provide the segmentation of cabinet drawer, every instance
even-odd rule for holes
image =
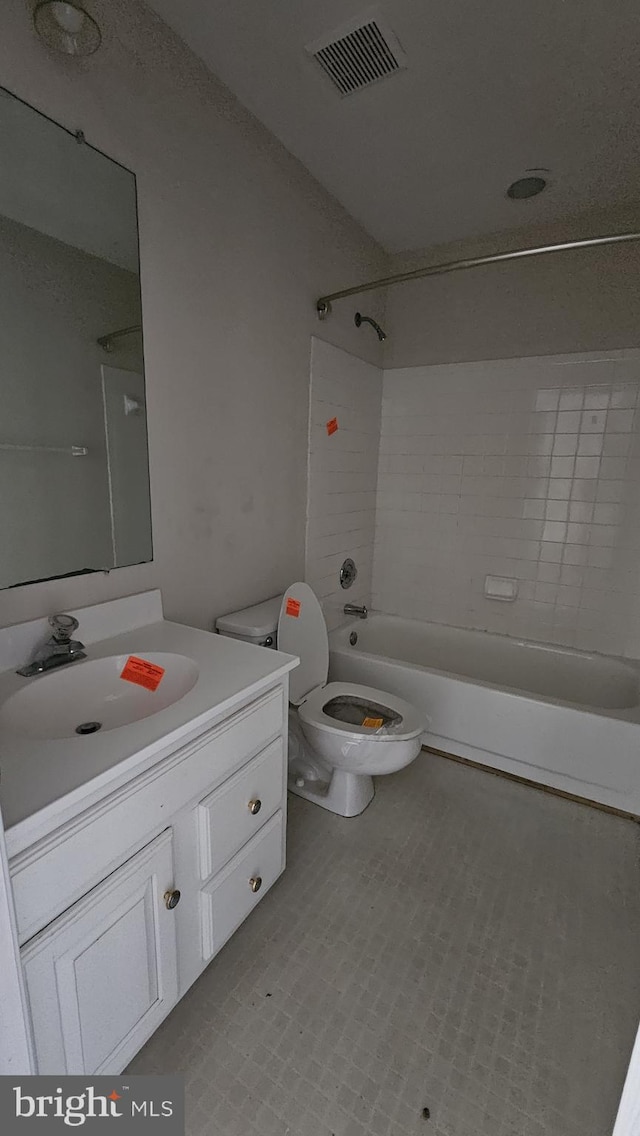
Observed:
[[[285,786],[284,777],[284,739],[280,737],[243,769],[204,799],[198,807],[197,814],[200,868],[201,878],[205,880],[218,870],[257,833],[282,804]]]
[[[249,843],[201,892],[202,957],[206,962],[215,955],[261,899],[284,869],[284,813],[280,810]]]
[[[49,836],[13,858],[10,864],[20,942],[25,942],[126,858],[150,834],[162,828],[168,818],[214,785],[219,785],[257,753],[282,730],[284,709],[283,686],[279,685],[244,707],[187,745],[173,753]]]

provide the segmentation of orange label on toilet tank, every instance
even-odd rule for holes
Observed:
[[[330,436],[335,433],[338,429],[338,421],[337,417],[333,417],[333,418],[326,422],[326,426],[327,434]]]
[[[362,726],[370,728],[379,728],[383,726],[383,718],[366,717],[363,721]]]
[[[285,609],[286,615],[298,618],[301,610],[301,602],[293,598],[288,598]]]
[[[157,689],[165,673],[165,668],[151,662],[135,656],[129,656],[121,673],[120,678],[141,686],[152,692]]]

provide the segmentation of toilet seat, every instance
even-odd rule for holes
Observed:
[[[350,744],[375,742],[384,743],[413,741],[421,735],[425,727],[423,718],[415,707],[399,697],[364,685],[341,682],[327,683],[329,660],[329,646],[326,625],[320,604],[309,585],[298,581],[286,591],[283,597],[278,625],[278,643],[281,650],[300,657],[300,666],[290,674],[290,702],[297,707],[300,720],[324,734],[349,738]],[[379,728],[356,725],[338,719],[324,712],[324,706],[330,701],[341,696],[356,698],[375,704],[383,711],[389,711],[388,717],[402,719]]]
[[[310,587],[305,582],[297,582],[289,587],[283,596],[278,625],[278,645],[280,650],[299,657],[299,666],[290,673],[289,701],[298,707],[310,693],[327,682],[329,667],[329,645],[326,625],[320,603]]]
[[[343,682],[333,682],[313,689],[298,707],[298,713],[301,720],[325,732],[337,735],[349,735],[352,741],[362,740],[386,742],[411,740],[421,735],[424,729],[424,721],[417,709],[403,699],[367,686]],[[379,731],[374,728],[366,728],[337,720],[324,712],[323,708],[330,700],[341,696],[350,696],[373,702],[401,717],[401,721],[383,728]]]

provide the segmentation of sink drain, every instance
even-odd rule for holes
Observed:
[[[75,729],[75,733],[82,735],[92,734],[100,730],[102,726],[102,723],[97,721],[89,721],[80,724]]]

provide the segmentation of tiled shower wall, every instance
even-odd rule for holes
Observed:
[[[384,375],[372,605],[386,612],[618,654],[640,656],[640,426],[639,422],[640,350],[602,354],[562,356],[388,370]],[[519,592],[514,603],[489,600],[483,594],[486,574],[515,578]]]
[[[306,548],[306,579],[321,600],[326,620],[330,630],[344,620],[342,609],[345,601],[370,604],[375,516],[375,506],[382,391],[382,370],[313,336],[312,344],[309,434],[309,467]],[[339,584],[339,568],[346,556],[354,559],[358,569],[358,577],[351,589],[343,590]],[[337,419],[337,429],[329,433],[326,425]]]

